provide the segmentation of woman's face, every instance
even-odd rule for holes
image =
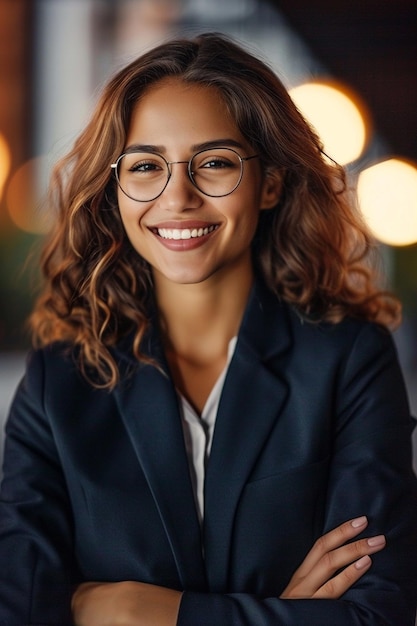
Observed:
[[[273,207],[278,200],[279,191],[277,181],[262,176],[259,158],[244,162],[243,176],[239,186],[229,195],[222,197],[209,197],[198,190],[189,179],[186,162],[171,165],[172,175],[162,194],[154,200],[141,202],[131,199],[118,189],[119,209],[126,233],[133,247],[152,267],[155,280],[166,280],[187,284],[211,280],[225,272],[250,271],[250,246],[257,226],[259,210]],[[188,161],[192,155],[207,145],[231,147],[243,157],[253,156],[254,151],[241,134],[227,112],[225,105],[215,88],[184,84],[181,80],[169,78],[151,87],[139,101],[133,112],[124,152],[137,148],[162,155],[169,162]],[[139,176],[150,176],[158,167],[150,160],[135,163]],[[205,173],[212,163],[202,164]]]

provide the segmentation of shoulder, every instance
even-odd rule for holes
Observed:
[[[386,327],[362,318],[347,316],[338,322],[320,321],[303,314],[293,305],[280,298],[270,291],[262,281],[258,279],[250,302],[247,310],[248,316],[248,326],[256,323],[262,326],[261,332],[275,334],[278,326],[281,333],[287,333],[295,346],[299,343],[303,350],[320,348],[338,352],[349,351],[355,342],[360,341],[364,348],[374,346],[375,349],[393,346],[392,334]]]
[[[408,433],[415,424],[410,417],[410,411],[405,383],[392,333],[385,327],[369,321],[347,317],[338,323],[315,323],[302,320],[291,307],[286,307],[293,335],[292,350],[289,357],[289,368],[292,378],[299,386],[300,380],[304,393],[313,391],[316,400],[325,396],[330,399],[337,419],[337,428],[339,433],[346,428],[344,442],[356,441],[358,426],[362,437],[375,437],[377,432],[387,429],[397,429],[401,424]]]
[[[287,309],[287,313],[295,343],[300,344],[304,349],[321,350],[316,353],[318,357],[323,354],[323,350],[348,355],[358,352],[364,354],[384,353],[388,351],[391,354],[397,353],[391,332],[384,326],[367,320],[351,317],[346,317],[337,323],[327,322],[316,322],[301,317],[294,308],[288,305],[282,305]]]
[[[286,354],[288,359],[313,368],[340,367],[343,361],[347,362],[358,358],[371,359],[379,355],[385,355],[395,360],[396,351],[391,333],[387,328],[364,319],[347,317],[336,323],[316,321],[300,314],[295,307],[279,298],[266,288],[263,284],[258,282],[253,296],[249,304],[242,328],[249,341],[261,347],[262,354]]]
[[[47,413],[48,406],[57,402],[70,404],[76,399],[86,395],[94,389],[87,382],[80,371],[77,362],[77,351],[72,345],[67,343],[55,342],[44,347],[30,350],[26,358],[26,365],[23,377],[16,392],[16,401],[18,405],[29,405],[36,406],[43,412]]]
[[[395,343],[391,332],[385,327],[369,321],[347,317],[338,323],[323,323],[317,324],[301,321],[292,310],[291,315],[296,347],[302,360],[309,363],[309,372],[318,372],[311,375],[320,377],[320,372],[327,369],[334,383],[334,390],[341,404],[345,408],[363,404],[369,411],[378,404],[381,408],[381,414],[398,414],[409,415],[409,410],[406,389]]]
[[[61,377],[67,378],[70,375],[78,375],[78,369],[76,362],[77,350],[71,344],[62,342],[55,342],[41,348],[29,350],[26,360],[26,369],[25,378],[33,382],[38,382],[38,384],[44,379],[45,375],[50,376],[57,380]]]
[[[368,386],[381,385],[388,385],[388,388],[400,390],[401,396],[405,395],[403,376],[400,366],[397,350],[392,334],[387,328],[369,321],[350,317],[345,318],[337,323],[317,323],[302,321],[292,310],[290,314],[292,323],[294,349],[300,359],[308,365],[310,371],[317,370],[317,377],[325,368],[329,371],[340,390],[349,389],[353,386],[357,389],[364,389]]]
[[[115,398],[113,392],[93,387],[82,374],[77,363],[77,352],[71,345],[54,343],[40,349],[29,351],[26,368],[22,379],[17,389],[9,411],[8,430],[24,427],[28,430],[53,431],[55,437],[59,431],[65,437],[71,432],[79,432],[88,420],[95,419],[107,414],[114,413]]]

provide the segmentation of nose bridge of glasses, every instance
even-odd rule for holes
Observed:
[[[186,175],[189,180],[195,187],[195,182],[193,178],[193,174],[191,165],[192,161],[192,158],[187,160],[169,161],[165,160],[167,167],[168,183],[172,178],[173,172],[172,165],[180,164],[187,165],[186,171]]]
[[[192,160],[192,158],[188,160],[170,161],[166,161],[167,165],[170,166],[176,164],[185,164],[189,165]]]
[[[193,182],[192,177],[192,169],[191,167],[192,159],[187,160],[169,161],[165,160],[167,167],[168,172],[168,177],[171,178],[173,172],[172,167],[172,165],[181,164],[187,165],[187,174],[190,179],[191,177],[191,181]]]

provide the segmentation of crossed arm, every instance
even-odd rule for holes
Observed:
[[[370,555],[383,549],[385,545],[384,535],[353,541],[355,537],[365,530],[368,523],[365,516],[346,522],[318,539],[279,597],[283,599],[337,599],[365,574],[372,564]],[[182,594],[178,591],[140,582],[125,581],[117,583],[88,582],[78,586],[72,601],[73,620],[76,626],[176,626]]]

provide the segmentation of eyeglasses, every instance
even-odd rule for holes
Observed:
[[[181,161],[169,162],[161,155],[151,152],[128,152],[121,155],[111,166],[114,170],[119,187],[126,196],[138,202],[146,202],[154,200],[163,193],[171,177],[173,164],[187,164],[188,176],[193,185],[202,193],[211,197],[221,197],[229,195],[239,186],[243,176],[244,162],[260,156],[256,154],[248,157],[242,157],[232,148],[219,147],[200,151],[195,154],[187,161]]]

